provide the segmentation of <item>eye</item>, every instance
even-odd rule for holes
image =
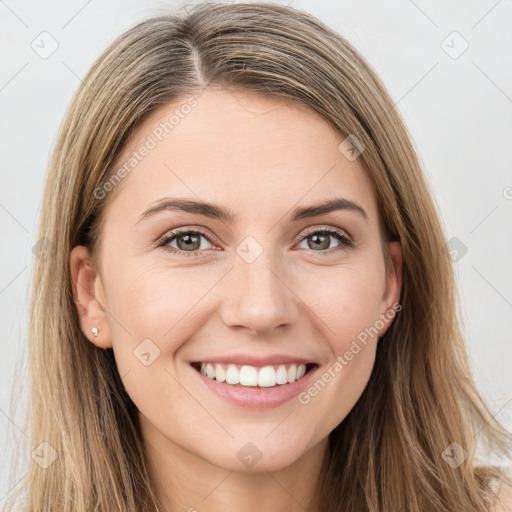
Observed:
[[[201,231],[193,230],[176,230],[169,233],[158,243],[158,247],[161,247],[168,251],[176,254],[178,253],[187,256],[200,256],[202,252],[197,252],[206,248],[202,247],[201,249],[201,237],[205,239],[210,243],[208,236]],[[172,246],[169,244],[176,242],[177,246]]]
[[[316,251],[323,255],[329,255],[340,250],[342,250],[353,247],[353,242],[345,232],[337,228],[327,227],[327,228],[312,230],[301,237],[300,242],[307,241],[308,248],[313,249],[315,253]],[[333,249],[335,250],[326,251],[323,249],[329,249],[330,241],[331,238],[335,238],[340,242],[338,246]],[[311,243],[307,240],[312,240],[312,243]],[[322,249],[319,251],[315,249]]]

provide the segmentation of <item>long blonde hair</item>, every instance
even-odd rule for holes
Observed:
[[[485,512],[493,501],[492,479],[505,479],[499,466],[479,465],[475,446],[481,441],[489,453],[511,455],[512,437],[492,415],[477,390],[470,371],[457,313],[459,308],[453,269],[434,199],[402,119],[384,85],[366,61],[345,39],[310,15],[294,8],[262,3],[197,5],[187,16],[168,11],[138,23],[116,39],[95,62],[75,94],[61,126],[49,167],[42,207],[39,234],[52,248],[51,259],[35,259],[29,330],[29,373],[31,377],[31,403],[25,420],[30,444],[58,457],[48,468],[34,462],[12,501],[25,495],[26,510],[46,512],[130,511],[159,510],[141,439],[135,406],[127,394],[118,373],[112,349],[101,350],[87,340],[79,325],[70,276],[70,252],[75,245],[86,245],[96,252],[101,232],[101,218],[108,196],[100,201],[94,191],[109,179],[120,151],[145,117],[166,103],[191,94],[199,95],[211,85],[248,90],[293,100],[321,114],[342,136],[355,135],[365,146],[360,157],[375,188],[384,238],[401,242],[403,260],[402,309],[378,344],[375,366],[366,389],[344,421],[329,434],[330,456],[325,462],[326,477],[319,485],[318,503],[320,512],[425,512]],[[444,453],[453,442],[467,451],[467,458],[459,465],[448,464]]]

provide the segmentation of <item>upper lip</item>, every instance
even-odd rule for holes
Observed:
[[[295,356],[283,354],[276,354],[263,356],[259,356],[247,354],[233,354],[225,356],[204,357],[191,363],[214,363],[248,365],[258,367],[260,367],[283,364],[314,364],[314,361],[307,359]]]

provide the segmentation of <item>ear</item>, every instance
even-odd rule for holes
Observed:
[[[388,329],[398,311],[397,307],[400,297],[402,282],[402,255],[400,242],[389,242],[389,249],[390,259],[386,273],[386,283],[384,293],[379,311],[379,320],[378,325],[384,324],[383,328],[379,328],[378,337],[383,336]]]
[[[101,348],[112,348],[111,334],[107,317],[105,305],[106,304],[102,282],[99,274],[92,264],[88,248],[84,246],[77,246],[72,249],[70,259],[70,266],[73,291],[73,296],[77,309],[82,330],[87,338],[94,344]],[[92,331],[93,327],[98,328],[98,333],[95,337]]]

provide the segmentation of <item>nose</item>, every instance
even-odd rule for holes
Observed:
[[[267,334],[279,327],[282,329],[295,323],[299,317],[299,300],[293,292],[287,282],[286,273],[283,269],[268,257],[265,250],[255,261],[249,263],[237,255],[234,262],[234,266],[225,285],[226,289],[221,308],[221,315],[224,322],[228,327],[246,328],[256,334]]]

